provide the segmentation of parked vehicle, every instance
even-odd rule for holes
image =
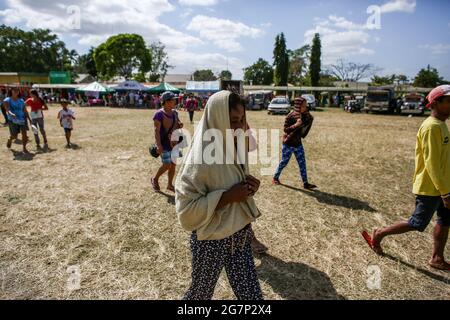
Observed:
[[[355,99],[358,103],[360,105],[361,109],[364,107],[365,101],[365,96],[359,95],[361,96],[356,96]]]
[[[402,103],[400,109],[400,113],[403,114],[418,114],[423,115],[425,111],[424,100],[424,96],[420,94],[416,93],[408,93],[410,94],[406,94],[403,96]]]
[[[268,114],[288,114],[292,111],[292,107],[288,98],[284,97],[275,97],[271,102],[268,107]]]
[[[344,106],[346,112],[353,113],[359,113],[361,112],[362,106],[358,100],[349,100],[348,102],[347,100],[345,107]]]
[[[271,91],[256,91],[254,92],[250,92],[249,95],[249,101],[250,101],[249,105],[249,109],[252,110],[260,110],[267,109],[273,96],[273,92]]]
[[[366,100],[364,106],[364,111],[368,113],[369,112],[385,112],[394,113],[397,107],[395,96],[395,91],[393,87],[369,87]]]
[[[309,111],[310,110],[315,111],[317,107],[317,101],[314,95],[310,94],[305,94],[300,97],[304,98],[307,102]]]

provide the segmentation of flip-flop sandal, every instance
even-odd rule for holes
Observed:
[[[160,187],[158,183],[153,179],[155,178],[151,178],[151,183],[154,190],[154,191],[158,192],[160,191]]]
[[[167,190],[171,192],[175,193],[175,188],[173,187],[168,187]]]
[[[371,236],[369,235],[367,231],[364,231],[361,233],[363,237],[367,243],[369,247],[373,250],[373,245]]]
[[[370,248],[377,254],[379,255],[383,255],[384,254],[381,250],[381,253],[378,253],[375,249],[373,245],[373,240],[372,238],[367,231],[364,230],[361,234],[367,243]]]

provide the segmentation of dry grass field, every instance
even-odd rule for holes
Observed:
[[[177,220],[173,194],[156,194],[151,190],[150,179],[161,163],[148,155],[148,147],[153,141],[152,111],[97,108],[74,108],[77,115],[72,140],[79,148],[66,150],[63,131],[56,120],[57,105],[45,114],[51,151],[37,154],[33,143],[29,145],[32,156],[21,155],[21,144],[13,144],[13,153],[5,148],[9,129],[0,127],[0,299],[180,299],[190,284],[190,267],[189,234],[182,230]],[[384,244],[388,257],[380,258],[371,252],[360,235],[362,228],[372,229],[409,217],[414,207],[414,197],[411,193],[416,132],[424,118],[357,114],[347,114],[337,109],[314,113],[316,122],[305,144],[310,180],[321,188],[316,193],[302,190],[296,163],[293,158],[281,178],[285,186],[273,187],[270,176],[261,176],[259,166],[251,167],[254,174],[262,180],[262,186],[255,199],[264,216],[253,225],[257,236],[270,247],[269,255],[255,258],[265,299],[450,299],[450,274],[430,269],[427,264],[432,244],[432,225],[423,234],[413,233],[386,239]],[[249,122],[253,128],[281,128],[284,118],[280,116],[269,116],[264,112],[249,112]],[[234,299],[233,294],[223,273],[216,289],[214,299]],[[378,266],[381,273],[381,289],[368,289],[368,266]],[[79,290],[68,290],[70,266],[78,266],[81,273],[81,286]],[[181,113],[187,128],[191,130],[186,113]],[[450,245],[445,253],[450,260]],[[160,185],[167,185],[165,177]]]

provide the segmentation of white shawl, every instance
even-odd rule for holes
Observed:
[[[222,240],[242,229],[261,215],[252,197],[243,202],[230,204],[219,210],[215,210],[223,194],[235,185],[245,180],[245,176],[249,173],[248,160],[244,165],[236,164],[213,164],[199,163],[196,159],[201,159],[206,146],[210,145],[211,141],[203,142],[204,133],[210,129],[217,129],[222,133],[224,150],[233,154],[235,148],[234,143],[226,145],[226,130],[230,129],[229,104],[230,91],[222,91],[211,96],[207,104],[202,118],[195,132],[191,146],[176,179],[176,209],[180,223],[186,231],[196,231],[199,240]]]

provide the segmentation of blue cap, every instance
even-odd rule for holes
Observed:
[[[163,93],[161,97],[161,103],[163,103],[170,100],[176,99],[178,97],[175,94],[169,91],[168,91],[164,93]]]

